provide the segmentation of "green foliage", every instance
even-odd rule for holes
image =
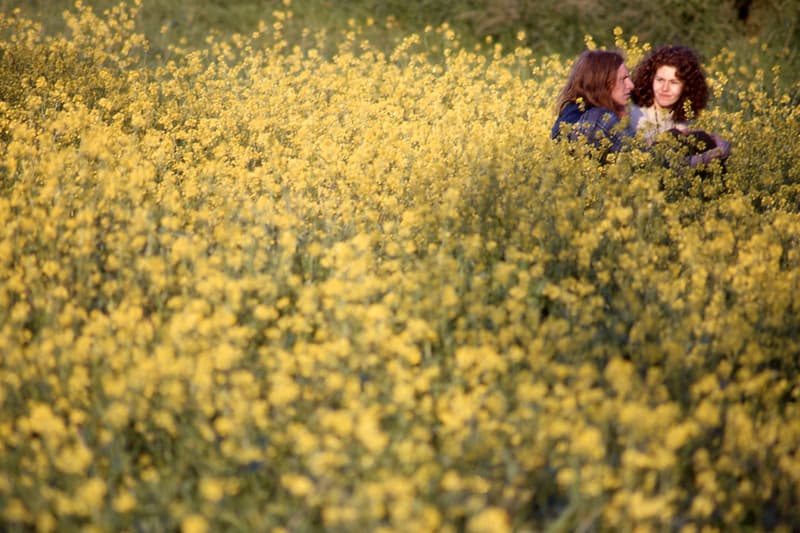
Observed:
[[[792,0],[746,2],[749,6],[747,17],[742,20],[736,3],[699,0],[634,1],[538,0],[420,0],[359,0],[344,2],[329,0],[296,0],[288,5],[301,26],[336,34],[347,28],[350,18],[362,23],[369,18],[374,19],[383,32],[372,34],[373,45],[387,50],[394,46],[398,34],[421,33],[426,26],[436,27],[447,22],[461,34],[467,44],[479,42],[489,35],[506,45],[516,46],[518,32],[525,31],[524,44],[536,52],[576,55],[583,47],[585,35],[607,36],[616,25],[649,43],[677,42],[697,48],[709,57],[723,45],[734,46],[739,41],[754,38],[771,48],[790,50],[794,62],[800,48],[800,4]],[[259,21],[270,19],[273,11],[287,9],[281,0],[199,0],[187,3],[173,0],[145,0],[138,16],[142,30],[155,44],[162,27],[196,45],[202,45],[211,30],[224,34],[247,33],[255,30]],[[34,15],[52,30],[61,26],[60,12],[73,6],[71,0],[0,0],[0,11],[8,12],[19,6],[27,16]],[[117,4],[116,0],[90,0],[83,3],[100,12]],[[387,29],[386,19],[393,21]]]
[[[486,0],[477,3],[479,7],[469,16],[477,32],[502,35],[520,29],[526,31],[529,46],[535,50],[576,53],[582,48],[584,35],[605,35],[614,27],[619,26],[651,43],[680,43],[695,47],[708,54],[715,52],[720,46],[743,37],[754,37],[773,47],[796,48],[800,27],[800,6],[793,1],[771,2],[753,2],[746,20],[740,20],[738,11],[732,2],[722,2],[669,0],[657,2],[620,1],[550,0]]]

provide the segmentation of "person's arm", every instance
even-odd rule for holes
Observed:
[[[729,143],[716,133],[712,133],[711,135],[715,142],[715,147],[704,152],[689,157],[688,166],[691,168],[695,168],[702,165],[707,165],[715,159],[725,159],[731,154],[731,148]]]

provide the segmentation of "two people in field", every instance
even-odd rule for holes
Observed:
[[[690,49],[682,46],[664,46],[653,51],[638,64],[631,76],[620,53],[601,50],[586,50],[578,58],[556,102],[558,117],[551,131],[551,137],[557,139],[582,140],[602,151],[604,160],[607,154],[621,151],[629,139],[638,137],[649,147],[661,142],[677,142],[686,155],[685,163],[693,168],[708,164],[717,159],[723,161],[730,155],[730,144],[717,134],[692,129],[692,122],[707,105],[709,94],[708,86],[697,55]]]

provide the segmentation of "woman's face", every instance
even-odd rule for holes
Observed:
[[[684,86],[683,82],[678,79],[675,67],[665,65],[658,68],[653,79],[653,88],[655,105],[663,109],[671,109],[680,97]]]
[[[623,64],[618,68],[616,82],[611,93],[612,100],[621,107],[626,106],[629,100],[631,92],[634,86],[633,82],[631,80],[627,67]]]

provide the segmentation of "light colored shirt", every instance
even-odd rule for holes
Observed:
[[[630,115],[631,127],[635,130],[637,135],[641,135],[651,145],[660,134],[674,128],[686,131],[689,127],[689,123],[676,121],[671,110],[664,110],[653,105],[648,107],[641,107],[634,105],[630,105]]]

